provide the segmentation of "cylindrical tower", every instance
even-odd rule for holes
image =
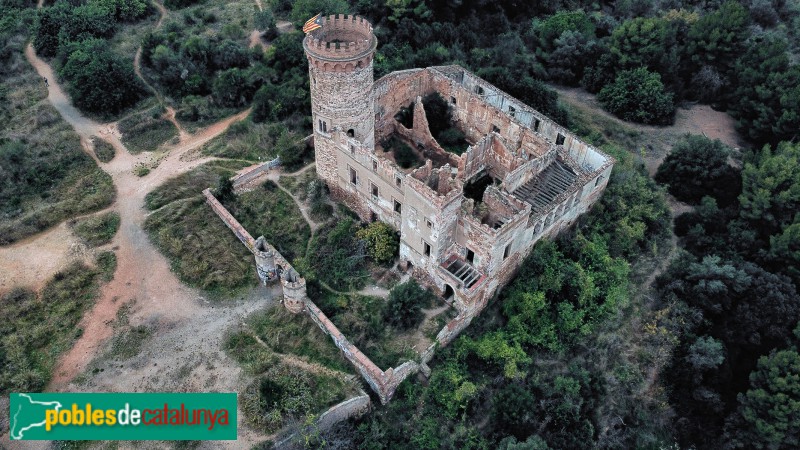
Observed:
[[[260,236],[255,243],[255,248],[253,252],[257,269],[257,273],[263,284],[265,284],[277,280],[277,275],[274,254],[266,242],[264,236]]]
[[[292,269],[285,273],[281,277],[281,281],[283,289],[284,299],[284,306],[291,312],[296,314],[302,311],[305,305],[305,301],[307,297],[306,290],[306,281],[302,278]]]
[[[310,88],[314,129],[314,139],[317,173],[326,181],[333,182],[336,178],[336,146],[332,134],[338,130],[370,147],[374,148],[373,58],[377,43],[371,24],[362,17],[346,15],[333,15],[322,19],[322,26],[305,37],[303,44],[309,63]]]

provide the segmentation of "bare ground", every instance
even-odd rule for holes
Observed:
[[[747,145],[735,130],[735,121],[725,112],[716,111],[707,105],[695,104],[684,107],[679,107],[676,112],[674,124],[669,126],[652,126],[623,121],[604,110],[597,100],[596,96],[582,89],[550,85],[559,93],[559,99],[570,107],[575,108],[592,116],[614,124],[637,135],[638,148],[629,148],[629,150],[642,150],[644,161],[649,173],[653,175],[674,144],[685,134],[692,134],[703,135],[711,139],[717,139],[733,148],[739,148]]]
[[[196,290],[183,286],[170,270],[169,263],[150,242],[142,227],[145,216],[143,201],[148,192],[168,179],[216,158],[186,158],[207,142],[222,133],[233,123],[246,117],[249,109],[183,138],[177,145],[168,147],[160,158],[160,165],[144,178],[135,177],[131,169],[153,156],[148,152],[134,156],[127,151],[114,124],[100,124],[82,115],[71,103],[58,84],[50,66],[35,55],[30,44],[26,49],[26,57],[40,75],[50,80],[48,99],[80,136],[86,151],[92,154],[91,137],[96,136],[109,142],[118,155],[108,164],[98,163],[102,169],[111,175],[117,192],[117,199],[110,209],[119,212],[121,219],[120,229],[109,246],[116,250],[118,264],[113,280],[104,286],[94,307],[86,313],[80,324],[83,332],[71,350],[62,356],[56,366],[48,391],[116,391],[238,391],[239,365],[222,352],[220,344],[225,330],[270,301],[271,294],[262,290],[252,292],[248,299],[225,304],[207,302]],[[17,244],[0,249],[1,264],[13,267],[12,274],[21,270],[13,263],[30,257],[31,251],[42,259],[33,274],[14,281],[36,287],[58,270],[63,255],[69,255],[74,239],[63,224]],[[140,355],[128,366],[103,368],[102,372],[83,374],[80,386],[72,381],[107,349],[119,307],[130,300],[135,300],[130,316],[131,325],[144,324],[154,328],[155,334],[144,346]],[[229,448],[249,447],[263,438],[241,427],[239,441],[222,444]],[[11,445],[7,435],[0,436],[0,447]],[[25,448],[41,448],[44,443],[26,443]]]

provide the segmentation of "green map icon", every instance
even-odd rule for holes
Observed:
[[[62,404],[57,401],[40,401],[34,400],[29,394],[11,394],[10,405],[10,420],[9,427],[11,440],[19,440],[24,438],[25,432],[35,428],[45,428],[45,411],[54,409],[58,411],[62,408]]]

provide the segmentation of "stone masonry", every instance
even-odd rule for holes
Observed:
[[[513,277],[523,260],[540,238],[554,235],[568,227],[595,203],[605,188],[615,160],[585,143],[550,119],[457,65],[398,71],[372,82],[372,60],[377,44],[371,25],[361,17],[341,15],[325,17],[321,28],[307,35],[303,43],[309,64],[317,171],[336,199],[345,203],[365,221],[382,220],[401,232],[400,260],[417,276],[448,299],[465,317],[466,323],[484,308],[488,300]],[[435,92],[448,101],[455,126],[466,135],[468,146],[461,155],[446,152],[431,134],[421,98]],[[407,169],[401,168],[384,144],[389,137],[396,137],[414,149],[425,164]],[[413,125],[409,130],[395,118],[405,108],[413,112]],[[466,186],[484,185],[482,192],[467,197]]]

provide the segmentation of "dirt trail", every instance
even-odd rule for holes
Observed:
[[[38,292],[52,275],[76,260],[80,260],[87,264],[93,264],[92,252],[73,235],[65,221],[59,225],[39,234],[5,247],[0,247],[0,294],[8,291],[15,286],[27,286]]]
[[[594,95],[582,89],[551,85],[552,88],[558,92],[560,100],[593,116],[600,117],[609,122],[641,135],[639,140],[646,149],[644,161],[649,173],[653,175],[674,144],[685,134],[703,135],[711,139],[717,139],[734,149],[748,146],[735,130],[735,120],[725,113],[713,110],[709,105],[694,104],[687,107],[680,107],[676,109],[675,124],[668,126],[650,126],[623,121],[604,110]]]
[[[112,144],[118,154],[109,164],[101,164],[101,168],[112,176],[117,192],[117,200],[113,208],[121,214],[120,229],[111,244],[117,248],[118,266],[113,281],[103,287],[100,298],[93,309],[85,316],[82,325],[84,332],[73,348],[63,356],[54,372],[51,388],[61,388],[85,367],[113,331],[107,324],[113,320],[122,301],[135,298],[139,309],[146,310],[151,317],[162,317],[166,320],[175,321],[191,316],[197,293],[181,284],[170,270],[168,261],[153,247],[142,228],[145,215],[142,207],[145,194],[169,178],[176,176],[213,158],[200,158],[187,163],[182,160],[184,156],[225,131],[230,124],[247,116],[248,110],[214,124],[186,138],[184,142],[168,148],[168,155],[144,180],[131,173],[134,166],[148,158],[149,154],[131,155],[120,141],[118,133],[113,128],[84,117],[71,103],[58,84],[50,66],[36,56],[32,47],[28,45],[25,51],[27,58],[40,75],[50,80],[48,99],[69,124],[73,126],[83,141],[97,135]]]
[[[143,83],[155,96],[166,111],[162,117],[172,123],[179,133],[179,142],[183,142],[189,135],[176,119],[176,112],[173,107],[167,105],[162,96],[144,77],[141,71],[141,61],[142,47],[140,46],[136,52],[133,63],[135,74]],[[159,12],[160,16],[153,30],[159,29],[168,13],[165,7],[159,2],[153,2],[153,4]]]

